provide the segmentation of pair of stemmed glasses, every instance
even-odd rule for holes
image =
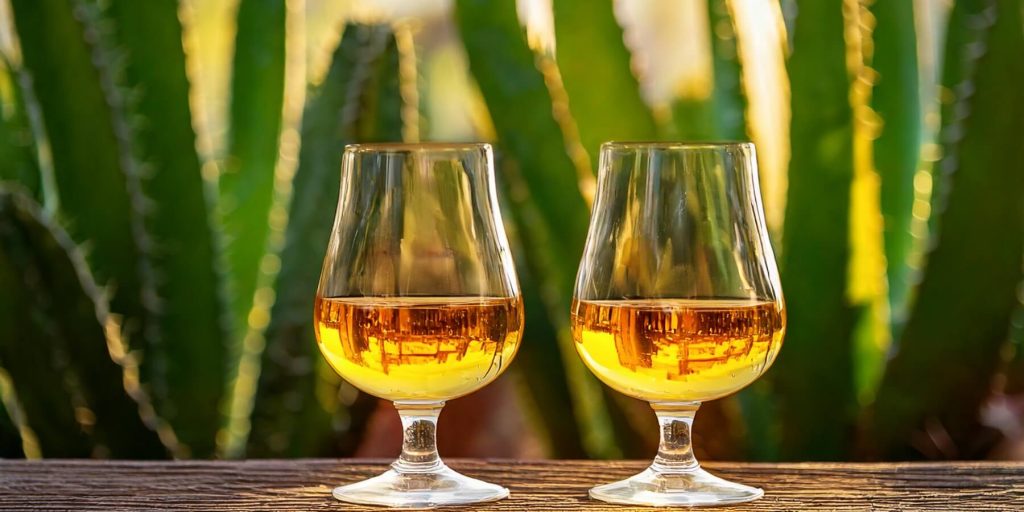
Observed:
[[[605,143],[601,149],[597,190],[569,318],[575,346],[585,365],[603,382],[621,393],[650,402],[661,424],[661,442],[651,467],[628,479],[592,488],[589,495],[606,502],[640,505],[706,505],[745,502],[761,497],[763,490],[723,480],[704,471],[692,455],[691,425],[699,403],[734,393],[760,376],[774,362],[783,338],[786,311],[763,213],[752,143]],[[496,195],[492,149],[488,144],[366,144],[345,147],[338,207],[315,302],[316,333],[322,354],[343,378],[364,392],[394,402],[405,430],[401,454],[385,474],[334,489],[336,499],[354,503],[407,507],[424,507],[492,501],[509,496],[507,488],[460,475],[441,462],[435,444],[436,421],[445,401],[471,393],[496,379],[509,366],[520,344],[524,321],[521,295]],[[551,340],[526,340],[530,343],[555,343]]]

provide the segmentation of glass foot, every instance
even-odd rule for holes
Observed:
[[[508,497],[509,489],[465,476],[441,464],[439,468],[426,472],[398,472],[393,469],[370,479],[338,487],[333,490],[333,496],[337,499],[346,502],[359,504],[406,508],[430,508],[439,506],[477,503],[495,501]]]
[[[590,490],[590,496],[595,499],[611,503],[619,504],[653,506],[708,506],[734,504],[752,501],[761,498],[764,493],[762,489],[730,482],[715,476],[698,467],[692,470],[684,472],[661,473],[650,468],[628,479],[595,487]]]

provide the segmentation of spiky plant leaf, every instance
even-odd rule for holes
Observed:
[[[943,158],[939,165],[942,195],[936,199],[937,230],[914,308],[911,312],[897,350],[886,371],[873,412],[869,439],[875,443],[876,453],[887,458],[932,457],[973,458],[984,448],[976,445],[979,406],[990,389],[990,377],[998,365],[1000,350],[1008,336],[1011,316],[1017,304],[1016,295],[1022,278],[1024,189],[1024,98],[1013,84],[1024,82],[1024,35],[1020,5],[1014,0],[964,0],[957,2],[950,17],[943,84],[952,98],[942,132]],[[932,443],[933,439],[950,439],[950,443]]]
[[[748,140],[745,111],[747,104],[741,79],[742,68],[738,53],[737,42],[738,36],[735,23],[732,18],[727,0],[708,0],[708,8],[711,37],[712,60],[714,76],[714,84],[712,96],[715,113],[716,126],[712,135],[715,140]]]
[[[569,108],[575,120],[582,144],[596,169],[600,144],[613,140],[654,140],[658,135],[657,127],[650,110],[641,96],[639,86],[632,70],[630,53],[623,40],[623,32],[615,17],[613,0],[559,0],[552,2],[557,46],[556,51],[558,66],[569,100]]]
[[[403,100],[401,93],[401,53],[398,47],[397,36],[388,39],[382,53],[373,60],[373,64],[368,77],[360,92],[358,111],[356,115],[356,142],[402,142],[404,120],[402,116]],[[337,165],[340,170],[340,157]]]
[[[112,22],[112,38],[125,56],[125,85],[136,92],[129,107],[134,117],[134,152],[148,167],[141,187],[152,204],[145,221],[153,244],[152,263],[156,276],[156,290],[160,300],[159,313],[160,344],[145,351],[143,372],[151,377],[151,388],[161,414],[173,426],[180,440],[198,457],[213,456],[215,435],[222,421],[221,407],[225,386],[229,337],[223,322],[223,305],[220,299],[220,276],[215,270],[216,257],[205,192],[189,106],[189,87],[182,44],[182,31],[176,0],[141,2],[133,0],[112,0],[103,15]]]
[[[917,45],[913,2],[876,1],[869,5],[875,20],[873,35],[874,55],[871,65],[878,74],[872,93],[872,106],[882,123],[881,131],[874,143],[874,163],[881,181],[881,205],[884,221],[884,246],[886,258],[890,307],[897,327],[901,323],[910,288],[910,255],[915,240],[911,234],[912,212],[914,198],[914,177],[919,164],[923,121],[921,110]]]
[[[38,200],[42,200],[42,179],[35,152],[35,143],[30,124],[22,91],[18,85],[16,71],[6,59],[0,58],[0,181],[16,182],[33,197]]]
[[[567,152],[565,139],[558,123],[552,116],[552,98],[516,17],[513,1],[487,2],[480,0],[458,0],[456,4],[456,19],[469,60],[471,71],[478,83],[496,128],[500,145],[513,160],[518,173],[507,172],[504,178],[515,212],[520,212],[517,231],[527,249],[527,258],[531,274],[540,280],[540,293],[548,310],[547,316],[557,327],[558,337],[552,340],[526,339],[521,350],[560,354],[571,393],[571,407],[583,436],[584,447],[590,455],[608,457],[620,453],[605,397],[600,384],[583,366],[575,352],[568,328],[568,312],[574,286],[575,273],[584,243],[589,220],[588,207],[578,188],[576,167]],[[529,373],[550,371],[548,366],[524,369]],[[544,358],[528,356],[523,359],[526,365]],[[557,348],[550,346],[529,346],[546,342],[558,344]]]
[[[963,136],[957,132],[970,109],[964,101],[973,93],[973,80],[981,50],[994,20],[983,15],[989,3],[972,2],[958,3],[950,10],[944,35],[940,70],[938,99],[941,112],[941,124],[936,142],[941,143],[943,151],[950,148],[947,138]],[[950,177],[955,162],[945,159],[945,163],[937,162],[932,166],[931,209],[928,219],[929,235],[937,233],[936,227],[942,216],[937,213],[945,210],[951,183]],[[956,87],[962,88],[957,92]]]
[[[851,334],[856,314],[847,299],[847,274],[850,255],[849,238],[850,193],[853,174],[852,115],[849,99],[851,79],[846,66],[845,24],[842,2],[799,1],[793,36],[793,50],[788,63],[792,94],[791,153],[789,184],[781,261],[782,282],[787,302],[788,324],[785,346],[771,372],[779,398],[779,410],[783,423],[781,456],[785,458],[816,459],[842,458],[847,449],[854,410],[854,395]]]
[[[156,313],[159,305],[150,253],[152,242],[145,226],[144,214],[149,204],[142,191],[139,162],[133,153],[132,130],[126,111],[127,100],[118,85],[118,59],[103,42],[106,35],[94,6],[80,0],[12,0],[11,5],[29,83],[39,104],[52,156],[53,171],[62,218],[67,220],[67,232],[77,242],[85,245],[88,262],[97,281],[112,291],[109,309],[123,318],[123,328],[132,350],[157,349],[161,343]],[[141,377],[146,384],[152,382],[153,375],[147,373]]]
[[[286,58],[286,0],[241,0],[238,9],[232,81],[227,156],[219,182],[221,219],[226,234],[225,259],[229,277],[232,331],[239,341],[249,328],[248,319],[260,273],[260,265],[266,252],[269,232],[268,216],[273,202],[275,174],[283,110]]]
[[[106,309],[105,299],[92,279],[81,253],[65,232],[44,215],[35,203],[22,194],[0,188],[0,285],[5,291],[0,297],[0,363],[11,379],[26,421],[38,440],[42,455],[50,457],[81,457],[95,455],[123,458],[163,458],[169,453],[153,428],[158,427],[150,406],[128,367],[128,373],[120,363],[133,364],[118,336],[117,328]],[[140,406],[147,417],[149,425],[141,419]]]
[[[397,113],[394,67],[397,62],[393,38],[387,26],[348,25],[345,30],[325,81],[310,95],[303,121],[303,143],[294,182],[285,245],[281,254],[281,268],[276,281],[276,299],[265,335],[266,347],[261,354],[253,351],[245,356],[259,359],[259,373],[250,420],[247,455],[255,457],[329,455],[353,450],[346,434],[359,431],[371,405],[365,399],[348,408],[338,397],[339,378],[328,368],[317,350],[312,323],[313,302],[322,261],[330,234],[340,181],[341,156],[344,145],[362,137],[393,140],[400,135],[401,120]],[[377,72],[388,77],[373,79],[386,88],[375,92],[375,105],[366,103],[367,84]],[[376,121],[360,126],[362,114],[371,110]],[[392,63],[386,66],[377,66],[378,61]]]
[[[37,200],[42,199],[41,178],[32,149],[34,142],[21,95],[21,91],[16,82],[15,73],[7,59],[0,59],[0,182],[11,182],[19,184],[27,193]],[[0,401],[0,458],[15,458],[24,456],[21,439],[17,427],[4,404]]]

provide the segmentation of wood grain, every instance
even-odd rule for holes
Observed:
[[[139,462],[56,460],[34,461],[0,461],[0,510],[105,510],[206,510],[211,511],[382,510],[352,506],[335,501],[330,495],[331,487],[373,475],[387,467],[385,461],[345,460],[257,460],[241,462]],[[708,463],[706,467],[727,478],[763,487],[767,497],[745,507],[715,508],[716,512],[730,510],[782,511],[795,510],[981,510],[1024,511],[1024,462],[966,462],[956,463],[845,464],[815,463],[759,464],[737,463]],[[555,461],[453,460],[449,465],[467,474],[510,487],[512,498],[496,503],[458,509],[492,511],[627,510],[588,499],[586,490],[592,485],[631,475],[645,466],[644,461]]]

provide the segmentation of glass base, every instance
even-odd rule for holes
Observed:
[[[668,473],[658,472],[650,468],[628,479],[595,487],[590,490],[590,496],[595,499],[616,504],[652,506],[680,506],[684,507],[725,505],[748,502],[761,498],[764,493],[762,489],[735,483],[717,477],[698,467],[689,471]]]
[[[338,487],[333,490],[333,496],[340,501],[358,504],[405,508],[429,508],[448,505],[470,504],[500,500],[509,496],[509,489],[465,476],[449,468],[441,463],[438,468],[427,472],[399,472],[393,469],[375,477],[351,484]]]

